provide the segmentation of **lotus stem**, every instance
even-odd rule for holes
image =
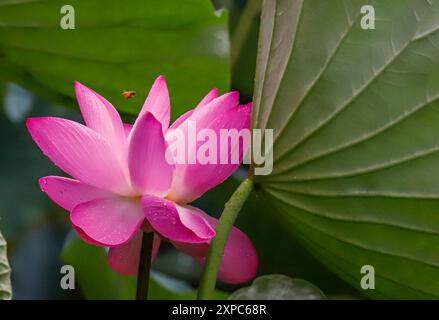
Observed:
[[[149,280],[150,276],[151,262],[153,243],[154,235],[152,232],[143,232],[142,239],[142,243],[140,251],[140,255],[138,271],[137,280],[136,300],[147,300],[148,296]]]
[[[198,291],[197,299],[202,300],[210,299],[214,292],[221,261],[229,234],[242,207],[254,188],[254,184],[251,178],[246,178],[235,191],[227,203],[226,203],[216,228],[216,235],[212,241],[206,258],[205,265]]]

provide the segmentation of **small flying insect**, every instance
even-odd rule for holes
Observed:
[[[127,99],[131,99],[135,97],[136,96],[136,92],[131,90],[127,90],[129,91],[124,91],[122,92],[122,96],[126,98]]]

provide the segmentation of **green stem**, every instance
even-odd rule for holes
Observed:
[[[148,296],[149,280],[150,276],[151,262],[153,243],[154,235],[152,232],[144,232],[142,238],[142,244],[141,246],[139,263],[137,279],[137,283],[136,300],[146,300]]]
[[[221,261],[229,234],[243,205],[253,189],[253,181],[247,177],[235,191],[227,203],[226,203],[216,228],[216,235],[213,239],[206,258],[206,262],[198,291],[198,299],[201,300],[209,299],[212,295],[214,291]]]

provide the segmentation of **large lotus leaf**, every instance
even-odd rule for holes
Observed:
[[[375,289],[362,291],[375,298],[424,298],[439,297],[439,109],[439,1],[435,0],[330,0],[263,1],[255,91],[254,128],[274,129],[273,173],[255,178],[266,196],[276,205],[283,221],[313,254],[360,291],[362,265],[372,265],[375,270]],[[361,6],[371,4],[375,10],[375,29],[362,30],[360,22],[363,17]]]
[[[315,259],[288,231],[288,227],[274,215],[266,213],[273,211],[273,205],[258,193],[253,193],[242,208],[235,225],[246,233],[252,241],[257,251],[259,259],[258,275],[280,274],[294,278],[305,279],[317,286],[330,297],[337,296],[358,296],[356,291]],[[210,190],[193,204],[212,216],[219,217],[226,203],[240,182],[239,177],[241,172],[239,172],[220,185]],[[241,170],[245,177],[246,172]],[[272,249],[275,243],[275,250]]]
[[[193,106],[213,86],[223,91],[229,88],[229,44],[227,24],[227,16],[224,11],[216,14],[210,1],[200,0],[181,1],[177,0],[133,0],[129,1],[77,0],[66,2],[62,0],[20,0],[0,1],[0,65],[7,65],[1,72],[8,73],[7,78],[42,94],[63,101],[74,96],[73,81],[78,80],[101,93],[123,111],[134,114],[138,112],[154,78],[161,74],[166,76],[171,92],[174,116]],[[61,8],[68,3],[75,10],[75,29],[64,30],[59,26],[62,18]],[[129,101],[121,96],[122,90],[135,90],[139,95]]]

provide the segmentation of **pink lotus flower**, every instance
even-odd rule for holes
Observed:
[[[55,176],[42,177],[39,181],[41,188],[56,203],[70,212],[71,222],[82,239],[91,244],[110,248],[108,256],[110,266],[117,272],[127,275],[137,274],[142,235],[142,231],[154,232],[153,258],[157,253],[161,239],[169,241],[179,250],[202,261],[206,254],[218,221],[201,210],[187,204],[199,197],[208,190],[224,181],[238,168],[239,164],[173,164],[166,160],[167,143],[165,139],[170,121],[170,101],[165,79],[161,76],[156,79],[134,125],[124,124],[115,108],[103,97],[80,83],[75,83],[76,95],[86,126],[73,121],[53,117],[31,118],[27,120],[27,127],[33,139],[48,158],[75,179]],[[251,104],[240,106],[238,92],[231,92],[218,97],[216,88],[206,95],[196,108],[182,115],[170,128],[181,129],[186,135],[185,126],[189,119],[197,124],[197,131],[206,128],[214,130],[250,128]],[[240,283],[250,280],[256,275],[258,263],[256,252],[249,238],[240,229],[234,228],[230,235],[221,264],[219,278],[228,283]],[[187,153],[196,152],[196,146],[187,146]],[[229,152],[236,146],[231,145]]]

